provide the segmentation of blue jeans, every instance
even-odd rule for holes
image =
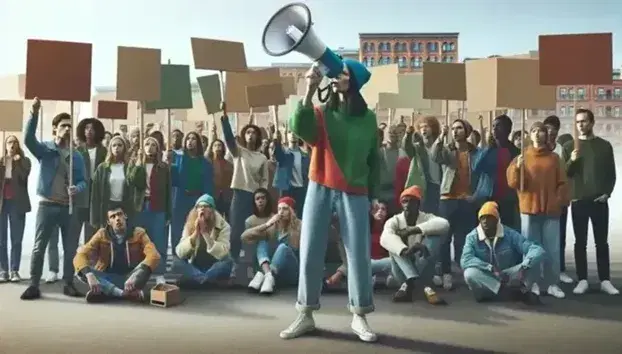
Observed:
[[[268,262],[272,271],[276,277],[277,280],[284,285],[295,285],[298,280],[299,274],[299,269],[298,258],[295,251],[289,246],[280,242],[270,257],[271,246],[269,242],[265,240],[261,241],[257,242],[257,255],[258,263],[260,267],[265,263]]]
[[[442,245],[445,243],[446,236],[426,236],[422,241],[429,251],[429,256],[425,258],[416,255],[410,256],[402,256],[394,254],[390,254],[391,268],[396,280],[402,283],[409,279],[427,278],[431,279],[434,273],[434,267],[440,253]]]
[[[559,217],[543,215],[539,215],[521,214],[521,224],[522,234],[529,240],[540,246],[546,251],[541,266],[541,276],[534,280],[539,285],[545,288],[549,286],[558,284],[560,272],[560,221]]]
[[[480,300],[493,299],[498,293],[501,287],[501,281],[491,272],[482,270],[478,268],[468,268],[464,270],[464,276],[465,282],[473,294],[476,300]],[[529,289],[539,274],[539,267],[535,265],[524,274],[523,284]],[[517,277],[521,268],[521,264],[500,271],[509,277],[510,282],[517,280]]]
[[[12,271],[19,272],[20,264],[22,253],[22,243],[25,225],[25,213],[14,212],[11,199],[5,199],[3,202],[2,209],[0,213],[0,272],[7,271]],[[10,264],[9,266],[8,251],[8,234],[10,233],[11,248],[10,255]]]
[[[118,289],[123,290],[126,281],[133,275],[136,269],[126,275],[104,272],[102,271],[92,270],[92,272],[96,277],[100,284],[101,289],[103,294],[110,296],[114,296],[114,289]],[[144,277],[140,279],[136,279],[137,281],[134,285],[137,290],[143,290],[147,283],[150,277]],[[84,281],[86,281],[83,277],[79,277]]]
[[[236,263],[240,256],[240,252],[242,244],[241,241],[241,236],[246,227],[245,222],[248,217],[252,215],[254,206],[253,193],[244,190],[234,189],[230,209],[229,215],[231,230],[230,236],[231,250],[230,254]]]
[[[371,259],[371,268],[372,276],[380,275],[381,276],[387,276],[393,274],[392,269],[392,263],[390,257],[386,257],[379,259]],[[347,265],[342,264],[337,270],[343,274],[347,276]]]
[[[174,255],[175,253],[175,249],[180,242],[186,218],[199,196],[193,196],[187,195],[185,191],[177,187],[174,188],[176,195],[175,202],[173,206],[172,217],[170,231],[170,244]]]
[[[426,189],[424,197],[421,206],[421,211],[427,213],[431,213],[436,215],[438,214],[440,197],[440,185],[435,183],[427,182],[426,185]]]
[[[340,226],[340,234],[346,250],[348,271],[348,309],[353,313],[363,315],[374,311],[373,297],[373,290],[371,278],[371,242],[369,216],[370,203],[367,195],[354,195],[326,187],[311,181],[308,186],[303,213],[300,246],[300,270],[297,301],[296,308],[301,312],[312,311],[320,308],[320,297],[324,274],[324,263],[329,233],[329,227],[334,209],[337,213]]]
[[[215,263],[206,271],[201,271],[188,262],[175,256],[173,258],[172,273],[181,275],[183,281],[190,282],[197,284],[202,284],[229,278],[233,265],[233,261],[231,257],[227,257]]]
[[[461,199],[442,199],[439,205],[439,215],[447,220],[450,224],[450,230],[441,248],[440,258],[442,271],[443,274],[451,274],[451,243],[453,237],[454,261],[459,264],[464,246],[466,235],[477,226],[477,220],[475,208],[473,203],[467,200]]]
[[[155,246],[162,259],[153,274],[160,275],[165,274],[167,261],[166,260],[168,253],[168,241],[166,233],[166,217],[165,212],[155,212],[150,210],[150,203],[146,201],[141,212],[136,217],[135,225],[145,229],[148,236]]]

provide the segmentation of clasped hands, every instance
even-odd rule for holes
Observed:
[[[396,233],[408,247],[402,251],[401,256],[405,256],[418,255],[426,259],[430,254],[428,249],[425,244],[422,243],[423,239],[423,232],[419,227],[415,226],[407,226],[406,228],[398,230]],[[409,241],[409,237],[414,237],[414,240]]]

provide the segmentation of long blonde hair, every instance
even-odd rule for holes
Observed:
[[[287,206],[289,210],[289,220],[285,228],[278,222],[275,226],[277,232],[285,233],[289,235],[289,239],[290,245],[294,248],[299,249],[301,226],[301,221],[295,213],[294,209],[289,206]]]
[[[144,146],[147,141],[152,140],[156,143],[156,155],[155,159],[154,164],[159,164],[157,163],[162,162],[163,157],[162,156],[162,150],[160,146],[160,144],[156,138],[149,136],[144,139],[142,144],[139,149],[144,149]],[[144,165],[146,162],[147,155],[143,153],[142,156],[142,164]]]
[[[112,143],[116,140],[118,140],[122,143],[122,147],[121,158],[117,161],[115,162],[120,163],[122,162],[125,163],[127,158],[127,146],[124,139],[120,136],[115,136],[113,137],[112,137],[108,145],[108,147],[107,154],[105,159],[105,163],[110,164],[114,163],[114,157],[111,150]]]
[[[196,231],[196,221],[198,217],[198,211],[196,206],[191,209],[186,218],[182,234],[188,236],[193,235]],[[208,222],[215,224],[216,219],[220,216],[214,208],[213,212],[213,216]],[[215,225],[210,225],[213,226]]]

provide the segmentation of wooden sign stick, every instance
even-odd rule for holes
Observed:
[[[279,130],[279,121],[278,110],[278,106],[271,106],[271,108],[273,116],[273,122],[275,129],[274,136],[270,137],[272,139],[277,139]],[[286,135],[285,137],[284,136],[285,140],[287,139]]]
[[[579,134],[576,122],[575,123],[576,118],[577,104],[577,96],[576,91],[573,96],[573,115],[572,119],[573,125],[573,131],[574,149],[579,150]]]
[[[69,143],[68,141],[69,147],[69,186],[74,185],[73,180],[73,166],[74,162],[73,155],[74,148],[73,145],[73,129],[70,129],[69,138]],[[69,195],[69,215],[72,215],[73,211],[73,196]],[[74,122],[74,101],[70,101],[70,109],[71,121]]]
[[[169,146],[167,150],[172,148],[172,143],[171,145],[172,139],[172,131],[171,127],[172,123],[172,119],[171,108],[167,109],[167,141]],[[172,60],[168,59],[168,60],[168,65],[170,65]],[[165,147],[161,147],[162,149]]]
[[[39,118],[40,124],[39,122],[40,128],[40,138],[39,136],[40,141],[43,141],[43,133],[44,129],[43,118],[43,105],[41,104],[39,112]]]
[[[449,100],[445,100],[445,125],[449,128],[450,123],[449,108]],[[448,133],[445,137],[445,143],[446,145],[449,141],[449,131]]]
[[[525,167],[524,169],[525,162],[524,149],[525,149],[524,145],[525,139],[524,133],[525,129],[526,113],[527,110],[523,109],[522,111],[521,109],[521,120],[520,129],[521,133],[520,148],[521,152],[520,153],[523,159],[523,162],[520,167],[520,191],[522,192],[524,189],[524,177],[525,171],[524,173]]]

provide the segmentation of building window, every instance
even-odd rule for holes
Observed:
[[[403,42],[402,44],[401,42],[400,48],[400,52],[407,52],[408,50],[408,48],[407,43]]]
[[[370,53],[371,51],[372,53],[375,52],[375,47],[374,43],[370,43],[368,47]]]
[[[561,107],[560,105],[559,114],[560,116],[565,117],[566,115],[566,107],[562,105]]]
[[[363,52],[365,53],[369,52],[369,46],[367,42],[364,42],[363,45]]]
[[[383,62],[383,58],[384,57],[380,56],[377,61],[378,65],[383,65],[384,61]]]
[[[449,48],[449,44],[447,42],[443,42],[441,48],[443,52],[444,52],[448,51],[450,47]]]
[[[605,114],[605,110],[603,106],[599,106],[598,108],[597,106],[596,112],[596,116],[599,117],[603,117]]]
[[[416,57],[418,58],[414,58],[411,60],[413,68],[421,68],[422,64],[422,58],[420,57]]]
[[[374,61],[373,57],[369,57],[368,59],[367,57],[367,66],[372,67],[374,66]]]
[[[604,100],[606,96],[605,89],[601,87],[600,86],[597,90],[596,95],[597,93],[597,98],[600,100]]]
[[[434,62],[438,62],[438,57],[434,56],[432,56],[431,61]]]
[[[613,115],[612,108],[611,106],[606,106],[605,109],[605,116],[607,117],[611,117]]]
[[[559,99],[564,100],[568,99],[567,98],[567,89],[562,87],[562,88],[559,89]]]
[[[445,56],[442,57],[442,62],[448,62],[448,58]]]
[[[393,63],[396,64],[399,62],[399,58],[398,57],[394,57],[393,59]]]
[[[585,88],[584,88],[580,87],[582,88],[577,88],[577,100],[585,100]]]
[[[384,65],[388,65],[392,62],[391,61],[390,57],[384,57],[384,62],[383,60]]]
[[[454,57],[452,56],[450,56],[448,60],[448,62],[453,63],[454,61]]]
[[[391,43],[385,43],[385,47],[386,51],[390,52],[392,50],[392,46]]]
[[[613,97],[615,100],[619,100],[622,99],[622,89],[620,88],[615,88],[613,91]]]
[[[436,42],[428,42],[427,45],[427,50],[431,52],[435,52],[438,51],[438,43]]]
[[[574,100],[575,96],[575,92],[574,88],[569,88],[568,91],[568,98],[572,100]]]
[[[387,50],[385,48],[385,43],[381,42],[379,43],[378,44],[378,50],[382,52]]]
[[[455,51],[456,49],[456,44],[454,42],[450,42],[449,45],[450,49],[448,50],[452,51]]]
[[[368,63],[368,59],[367,57],[363,57],[362,62],[365,66],[369,66]]]
[[[399,67],[402,68],[406,68],[407,66],[407,61],[406,57],[403,57],[399,58]]]
[[[620,117],[622,116],[622,112],[621,108],[616,106],[615,108],[614,106],[614,117]]]
[[[612,94],[612,90],[611,89],[607,89],[605,93],[606,98],[607,100],[611,100],[613,96]]]

